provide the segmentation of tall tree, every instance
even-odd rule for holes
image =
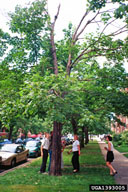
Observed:
[[[125,87],[127,83],[126,74],[122,67],[124,61],[128,54],[127,39],[122,40],[116,36],[127,31],[128,15],[128,8],[127,1],[112,0],[111,2],[98,0],[88,0],[88,5],[86,10],[77,27],[74,29],[70,23],[68,29],[63,31],[65,35],[63,40],[55,43],[55,26],[61,7],[59,5],[53,21],[52,22],[46,7],[46,0],[37,0],[28,7],[24,8],[17,7],[15,11],[11,16],[10,28],[12,32],[18,34],[13,37],[10,36],[5,43],[2,49],[2,56],[7,44],[13,46],[1,63],[3,65],[9,63],[11,67],[22,71],[22,74],[31,74],[24,80],[24,84],[17,93],[19,101],[18,106],[22,106],[22,113],[29,117],[31,115],[37,115],[38,113],[45,113],[45,118],[50,119],[53,123],[54,132],[53,137],[53,150],[52,163],[50,173],[52,175],[61,175],[60,162],[61,143],[60,142],[62,125],[64,124],[67,118],[71,120],[75,116],[79,117],[78,123],[81,126],[86,126],[91,129],[98,122],[101,117],[109,117],[110,114],[118,110],[118,104],[114,103],[115,99],[114,94],[119,95],[120,89]],[[108,30],[115,22],[122,20],[122,26],[116,30],[114,27],[113,31]],[[97,26],[96,32],[89,33],[87,28],[91,25]],[[108,5],[112,5],[113,9],[108,9]],[[119,113],[123,113],[123,109],[121,106]],[[122,93],[121,96],[124,98],[128,98]],[[83,32],[85,37],[82,37]],[[104,61],[100,59],[105,58]],[[5,100],[2,104],[6,103]]]

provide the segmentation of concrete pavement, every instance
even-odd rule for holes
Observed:
[[[116,150],[114,148],[114,156],[115,158],[112,164],[115,169],[117,170],[118,174],[117,173],[114,177],[117,184],[124,184],[126,185],[127,183],[127,189],[128,187],[128,158],[127,158],[122,154]],[[101,151],[106,161],[106,150],[104,150],[104,147],[108,145],[104,142],[99,142],[99,145],[101,149]],[[128,188],[127,191],[128,192]]]

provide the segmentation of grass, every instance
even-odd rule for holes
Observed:
[[[115,149],[122,153],[128,152],[128,145],[123,145],[116,147],[115,145]]]
[[[123,155],[128,158],[128,154],[125,154],[126,153],[128,153],[128,145],[124,144],[119,146],[115,146],[113,147],[121,153],[125,153],[123,154]]]
[[[40,168],[41,162],[41,158],[33,162],[25,167],[20,168],[8,173],[3,176],[0,176],[0,191],[3,192],[51,192],[49,191],[56,192],[89,192],[89,185],[92,184],[97,184],[95,185],[102,184],[115,184],[114,178],[110,177],[108,168],[106,168],[105,163],[105,161],[102,155],[98,144],[96,143],[89,143],[85,148],[81,150],[80,163],[80,172],[76,174],[73,174],[72,171],[71,159],[72,155],[68,155],[67,152],[68,151],[70,147],[67,147],[64,152],[63,156],[64,160],[64,169],[61,176],[58,177],[40,174],[38,172]]]

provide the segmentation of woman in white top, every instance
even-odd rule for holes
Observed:
[[[110,175],[115,176],[113,175],[117,174],[117,172],[113,167],[111,164],[112,161],[113,163],[114,158],[113,149],[113,145],[111,141],[112,141],[112,137],[111,136],[107,136],[106,139],[108,143],[108,147],[105,147],[105,150],[107,150],[106,164],[110,170]]]
[[[42,162],[40,170],[40,173],[45,173],[46,169],[46,167],[48,156],[49,141],[49,134],[47,133],[45,133],[45,138],[41,146],[41,150]]]
[[[79,164],[79,160],[80,150],[80,144],[78,140],[78,136],[76,135],[74,135],[74,141],[72,147],[73,148],[69,151],[70,152],[68,153],[73,152],[72,161],[73,169],[73,173],[75,173],[79,171],[79,166],[80,168]]]

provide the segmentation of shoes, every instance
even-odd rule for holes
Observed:
[[[46,172],[42,172],[42,174],[47,175],[49,174]]]
[[[74,172],[72,173],[77,173],[79,171],[76,169],[72,171]]]
[[[43,172],[39,171],[38,173],[46,175],[48,175],[48,173],[47,172]]]
[[[116,170],[113,174],[114,175],[118,173]]]
[[[114,176],[115,176],[115,174],[119,173],[116,171],[112,174],[109,175]]]

